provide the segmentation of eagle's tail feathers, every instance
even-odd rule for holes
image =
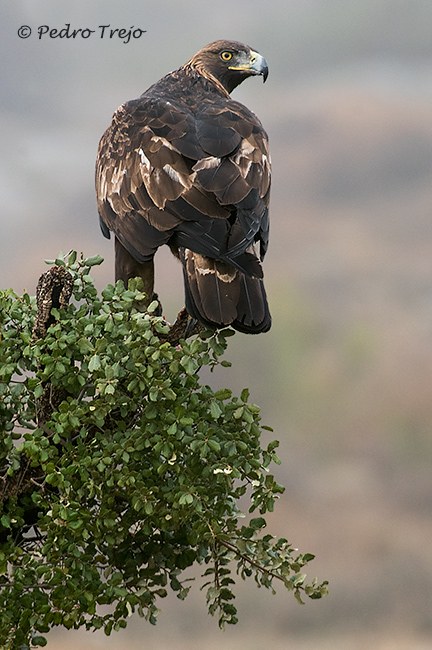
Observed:
[[[232,326],[239,331],[247,333],[259,333],[268,331],[271,326],[271,319],[264,284],[262,279],[250,277],[241,273],[240,284],[240,294],[237,309],[238,315]]]
[[[207,257],[194,252],[186,248],[179,251],[183,267],[185,289],[186,307],[189,314],[208,327],[217,328],[231,325],[240,331],[248,333],[257,333],[267,331],[270,327],[271,321],[262,279],[245,276],[242,272],[228,264]]]

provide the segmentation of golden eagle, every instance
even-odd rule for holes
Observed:
[[[267,248],[269,227],[268,214],[270,179],[270,164],[267,135],[256,115],[242,104],[231,99],[230,94],[243,80],[252,75],[262,75],[266,81],[268,69],[265,59],[246,45],[233,41],[219,40],[204,47],[181,67],[162,78],[139,97],[120,106],[113,116],[112,123],[100,140],[96,166],[96,192],[102,231],[107,238],[114,232],[116,277],[127,283],[131,277],[141,276],[149,299],[155,298],[153,257],[159,246],[167,244],[183,265],[186,310],[191,317],[211,328],[230,326],[247,334],[269,331],[271,320],[264,287],[261,263]]]

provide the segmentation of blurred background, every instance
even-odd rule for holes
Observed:
[[[330,596],[301,606],[280,589],[275,597],[249,583],[238,584],[237,595],[240,623],[223,634],[206,611],[203,593],[196,587],[184,603],[170,597],[161,603],[162,612],[156,629],[134,617],[126,630],[112,635],[54,631],[48,637],[48,650],[77,648],[151,650],[194,648],[322,650],[333,649],[414,650],[432,648],[432,357],[432,3],[428,0],[220,0],[216,2],[152,0],[97,0],[68,3],[51,0],[14,0],[0,5],[1,102],[0,215],[0,287],[33,293],[39,276],[47,268],[42,261],[72,249],[105,256],[105,263],[93,272],[100,289],[113,280],[113,246],[99,232],[94,193],[93,171],[98,141],[119,104],[138,95],[209,42],[223,37],[246,42],[266,57],[271,73],[264,87],[258,78],[249,80],[233,95],[258,114],[270,136],[274,171],[271,210],[271,246],[265,262],[266,284],[275,325],[268,334],[252,338],[239,334],[230,340],[227,357],[234,365],[208,378],[214,387],[251,388],[252,400],[262,407],[263,422],[275,429],[265,439],[279,438],[282,465],[273,469],[286,490],[269,520],[269,532],[289,538],[301,551],[315,553],[308,576],[330,580]],[[167,250],[157,255],[157,289],[170,321],[183,305],[181,271]],[[143,36],[126,44],[117,38],[37,39],[37,27],[64,28],[67,22],[74,28],[121,27],[147,30]],[[32,36],[22,40],[16,33],[21,24],[32,27]]]

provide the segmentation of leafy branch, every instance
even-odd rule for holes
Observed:
[[[243,579],[253,576],[257,585],[274,591],[273,581],[285,586],[302,603],[301,596],[317,599],[327,592],[326,582],[308,584],[302,570],[314,557],[310,554],[300,555],[286,540],[263,534],[265,512],[271,511],[283,488],[269,471],[270,464],[280,462],[276,454],[277,440],[262,449],[260,413],[246,389],[237,398],[226,388],[216,391],[200,382],[200,368],[230,364],[222,358],[233,331],[200,331],[186,340],[191,324],[183,311],[173,326],[152,311],[157,305],[148,305],[139,283],[108,285],[99,296],[89,272],[103,260],[98,256],[86,259],[73,252],[55,259],[52,268],[39,282],[37,299],[3,290],[0,295],[0,646],[12,648],[46,644],[44,634],[58,624],[67,628],[104,629],[106,634],[124,627],[134,611],[156,624],[159,600],[171,589],[183,600],[192,588],[183,571],[195,564],[203,565],[209,612],[218,616],[220,626],[237,622],[233,570]],[[238,499],[249,493],[251,519],[247,525],[239,525]],[[105,604],[114,606],[106,613]]]

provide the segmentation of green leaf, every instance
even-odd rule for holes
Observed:
[[[80,352],[84,354],[94,351],[94,347],[90,341],[86,338],[80,338],[78,341],[78,347]]]
[[[10,518],[8,515],[4,514],[1,518],[0,521],[1,525],[7,528],[10,528]]]
[[[213,451],[219,452],[221,448],[221,447],[220,443],[215,440],[211,438],[210,438],[207,443],[209,448]]]
[[[303,605],[305,604],[301,597],[300,591],[297,588],[294,592],[294,595],[296,599],[299,604]]]
[[[249,525],[252,529],[257,530],[266,526],[267,525],[266,520],[262,517],[257,517],[250,520]]]
[[[88,365],[90,373],[100,368],[100,364],[101,365],[99,356],[96,354],[91,357],[91,358]]]
[[[41,383],[37,385],[34,390],[34,395],[36,399],[38,399],[42,396],[43,392],[43,386]]]
[[[115,287],[111,284],[109,284],[102,292],[102,297],[107,301],[112,300],[115,294]]]
[[[222,411],[218,403],[214,400],[212,400],[210,404],[210,410],[211,414],[214,419],[218,419],[221,415]]]
[[[92,266],[99,265],[103,263],[104,259],[101,255],[96,255],[85,259],[84,264],[87,266]]]
[[[147,310],[149,313],[153,313],[154,312],[158,309],[159,305],[159,301],[155,300],[148,305]]]
[[[230,399],[232,395],[232,391],[229,389],[224,388],[226,389],[221,389],[215,392],[214,397],[218,400],[223,400]]]

